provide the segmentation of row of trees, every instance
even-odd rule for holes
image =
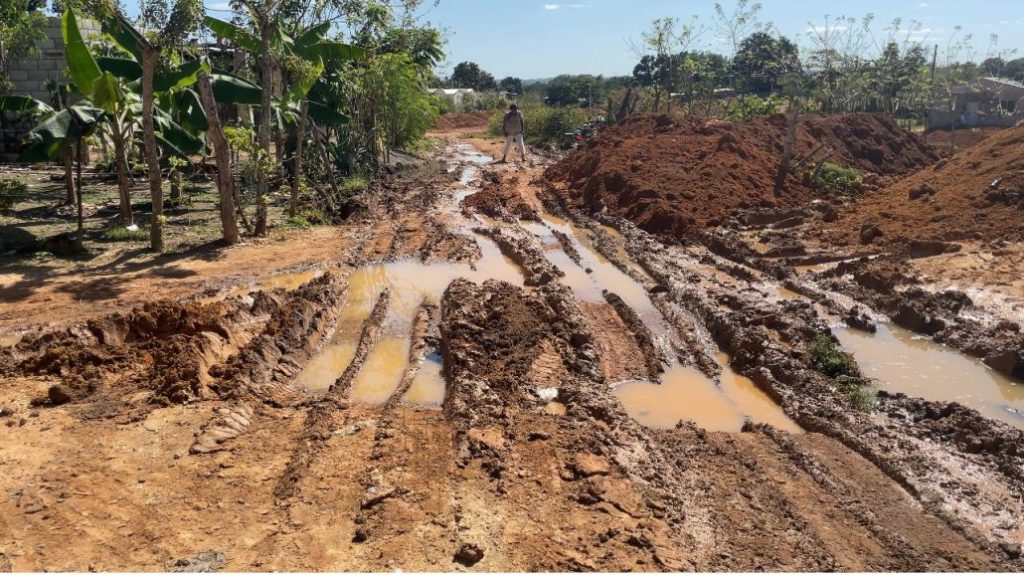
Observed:
[[[683,106],[693,113],[729,115],[731,109],[740,116],[773,110],[795,90],[801,94],[805,107],[825,113],[867,111],[882,112],[910,120],[920,120],[930,107],[943,100],[950,106],[955,86],[970,85],[983,76],[999,76],[1024,82],[1024,58],[1014,58],[1014,51],[1000,50],[997,37],[991,36],[985,55],[973,51],[974,40],[957,27],[945,38],[930,38],[920,23],[897,19],[877,33],[874,18],[826,17],[824,23],[810,24],[799,43],[778,33],[772,25],[760,20],[761,4],[750,0],[738,0],[729,6],[716,2],[713,16],[707,21],[669,17],[656,19],[638,41],[630,43],[638,60],[629,77],[565,75],[523,86],[517,78],[506,78],[499,82],[473,62],[461,62],[441,85],[512,92],[528,99],[557,106],[605,105],[611,114],[620,111],[672,111],[673,106]],[[725,43],[727,54],[694,48],[710,35]]]
[[[288,190],[290,216],[297,215],[301,201],[312,201],[329,212],[344,200],[337,184],[339,176],[371,172],[393,147],[409,146],[421,137],[438,113],[439,103],[424,91],[433,67],[443,55],[441,34],[433,28],[416,26],[410,15],[420,0],[406,0],[399,8],[378,0],[322,0],[312,3],[289,0],[232,0],[234,18],[229,21],[205,16],[201,0],[145,0],[138,23],[129,21],[119,5],[108,0],[54,0],[63,11],[61,24],[67,61],[68,85],[55,88],[51,103],[17,95],[0,96],[0,110],[37,117],[39,124],[29,133],[22,161],[61,160],[68,175],[68,198],[79,204],[79,243],[82,237],[80,176],[77,191],[71,187],[71,164],[76,159],[80,170],[86,140],[93,139],[112,149],[119,190],[121,223],[133,223],[129,159],[143,158],[152,204],[149,241],[153,250],[163,251],[163,174],[180,177],[180,168],[211,154],[215,159],[223,239],[230,243],[239,241],[239,224],[257,236],[268,230],[267,201],[276,190]],[[102,24],[102,39],[85,39],[78,23],[82,14]],[[338,23],[348,26],[352,43],[341,43]],[[315,170],[303,169],[311,158]],[[247,214],[246,206],[254,206],[256,214]],[[212,36],[216,43],[199,42]]]

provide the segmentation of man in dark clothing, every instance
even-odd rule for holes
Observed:
[[[503,119],[502,124],[502,129],[506,139],[502,157],[500,162],[504,164],[507,160],[507,155],[514,141],[518,146],[522,160],[525,161],[525,148],[524,137],[525,123],[523,115],[518,109],[517,104],[512,104]]]

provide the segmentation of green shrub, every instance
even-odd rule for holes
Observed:
[[[141,228],[135,230],[131,230],[125,227],[118,226],[104,230],[100,237],[101,240],[116,242],[126,241],[125,242],[137,241],[142,242],[149,241],[149,231],[145,229]]]
[[[838,384],[849,404],[860,411],[869,412],[874,409],[877,395],[875,390],[870,386],[871,380],[863,376],[855,359],[851,354],[842,351],[832,339],[825,335],[817,335],[808,346],[812,367],[827,376]]]
[[[298,215],[287,218],[281,226],[282,228],[291,229],[298,229],[311,227],[311,222],[307,218],[302,215]]]
[[[0,179],[0,211],[9,210],[18,199],[25,196],[28,191],[28,186],[24,183],[16,179],[4,177]]]
[[[874,409],[877,399],[877,392],[873,389],[861,383],[862,384],[846,386],[846,396],[849,403],[858,410],[863,412],[870,413]]]
[[[812,176],[811,183],[813,188],[831,193],[855,193],[859,191],[862,183],[862,177],[859,172],[851,168],[828,162],[824,162],[820,167],[816,168]]]
[[[369,187],[369,183],[366,178],[359,176],[351,176],[353,177],[346,178],[339,187],[339,191],[344,195],[354,195],[363,192]]]
[[[842,377],[862,378],[861,373],[858,365],[851,354],[843,352],[833,340],[825,335],[819,334],[812,341],[808,349],[814,369],[833,379]]]
[[[759,117],[772,115],[778,113],[781,106],[786,100],[781,96],[772,94],[763,98],[753,95],[747,95],[742,98],[737,98],[732,100],[726,105],[725,112],[725,119],[731,122],[740,122],[750,120]]]
[[[567,107],[563,108],[557,108],[546,106],[520,108],[526,123],[525,139],[529,144],[538,146],[551,145],[560,145],[565,133],[573,132],[581,127],[589,121],[589,116],[583,109]],[[501,126],[503,118],[507,110],[502,109],[494,112],[489,119],[488,131],[491,136],[503,137]]]

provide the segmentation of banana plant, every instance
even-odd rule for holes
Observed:
[[[291,188],[290,215],[295,215],[302,174],[302,144],[305,137],[305,128],[310,118],[320,122],[335,124],[345,123],[346,119],[340,110],[328,107],[317,101],[310,101],[307,97],[312,87],[327,67],[340,67],[344,61],[365,58],[365,51],[360,48],[324,39],[330,28],[330,22],[302,29],[289,28],[283,20],[271,18],[266,5],[244,1],[261,33],[258,37],[240,26],[211,17],[204,18],[204,24],[216,34],[230,41],[236,46],[260,57],[264,93],[261,101],[259,143],[263,155],[269,158],[271,118],[275,119],[279,131],[283,131],[285,124],[296,127],[296,154]],[[275,56],[295,58],[302,65],[288,90],[274,103],[271,98],[270,83],[274,70],[273,60]],[[267,174],[261,169],[257,192],[257,234],[265,233],[266,226],[265,198],[268,186]]]

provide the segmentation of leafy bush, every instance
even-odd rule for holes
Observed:
[[[863,376],[857,363],[852,355],[841,350],[832,339],[824,335],[817,335],[808,347],[811,358],[811,363],[814,368],[830,378],[839,385],[849,404],[860,411],[869,412],[873,410],[876,402],[876,391],[870,387],[871,380]]]
[[[352,176],[344,180],[339,187],[339,191],[344,195],[348,196],[363,192],[369,187],[369,182],[364,178],[360,176]]]
[[[811,185],[816,189],[832,193],[855,193],[859,191],[863,179],[859,172],[851,168],[828,162],[825,162],[815,170],[811,179]]]
[[[762,98],[755,95],[750,95],[730,101],[725,108],[725,119],[732,122],[740,122],[763,116],[768,116],[778,113],[781,106],[785,101],[784,97],[773,94]]]
[[[588,122],[589,118],[586,112],[579,108],[557,108],[545,106],[521,108],[526,123],[525,138],[528,144],[539,146],[548,145],[559,145],[563,140],[564,134],[573,132]],[[488,127],[490,136],[502,137],[502,120],[507,111],[503,109],[494,112],[490,117]]]
[[[0,211],[9,210],[19,198],[24,196],[28,193],[28,188],[26,184],[16,179],[3,177],[5,178],[0,178]]]
[[[811,357],[812,366],[818,371],[831,378],[845,377],[862,378],[859,367],[851,354],[843,352],[833,340],[825,335],[820,334],[813,339],[808,349]]]
[[[305,217],[301,215],[298,215],[287,218],[281,227],[293,229],[306,228],[311,227],[311,222]]]

